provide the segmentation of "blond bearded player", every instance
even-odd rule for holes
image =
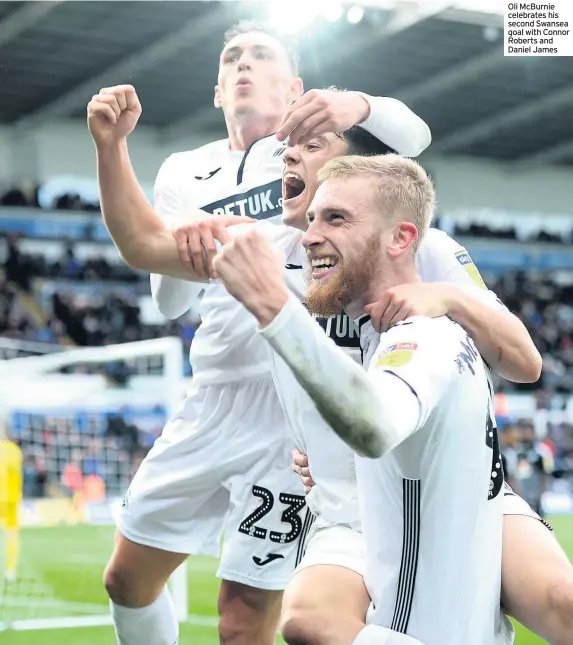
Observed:
[[[484,363],[465,329],[446,317],[410,317],[379,337],[363,309],[393,287],[422,282],[415,269],[415,253],[430,224],[436,201],[432,184],[418,164],[392,154],[379,157],[344,157],[328,163],[320,173],[320,185],[308,213],[309,227],[303,238],[311,270],[305,305],[318,316],[339,315],[343,307],[360,328],[361,349],[368,376],[323,333],[283,282],[282,260],[254,230],[232,240],[215,259],[212,266],[231,294],[235,295],[256,318],[263,336],[280,357],[279,373],[285,363],[333,431],[363,458],[356,461],[366,561],[364,579],[371,601],[367,624],[356,633],[352,645],[398,644],[401,633],[429,645],[487,645],[512,643],[513,629],[500,610],[503,501],[503,473],[497,459],[492,393]],[[301,402],[296,388],[281,387],[291,419]],[[308,437],[317,426],[305,430]],[[322,449],[329,452],[328,439]]]

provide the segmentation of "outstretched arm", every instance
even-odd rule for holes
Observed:
[[[307,92],[290,107],[277,133],[277,137],[281,140],[288,139],[289,145],[295,145],[321,134],[344,131],[356,125],[361,127],[401,155],[415,157],[422,153],[431,143],[431,133],[427,124],[401,101],[387,97],[373,97],[356,91],[320,90],[313,89]]]
[[[370,111],[368,118],[358,125],[403,156],[417,157],[431,144],[431,131],[427,124],[406,105],[400,100],[388,97],[374,97],[367,95],[363,95],[369,103]]]
[[[193,283],[157,273],[150,273],[150,285],[153,302],[160,313],[169,319],[176,319],[192,308],[197,306],[200,296],[204,291],[206,285],[199,283]],[[157,175],[154,187],[154,210],[168,228],[172,228],[180,224],[182,215],[185,211],[185,204],[184,195],[177,171],[177,157],[172,155],[164,161]]]
[[[96,146],[101,208],[105,224],[122,258],[133,268],[168,275],[190,281],[199,279],[194,273],[180,264],[177,252],[177,245],[170,231],[153,210],[137,180],[130,161],[127,145],[127,135],[134,129],[141,112],[141,107],[133,86],[119,86],[104,89],[88,103],[88,125]]]
[[[458,289],[452,285],[444,285],[448,315],[462,326],[471,336],[484,359],[491,368],[505,378],[516,383],[534,383],[540,378],[542,367],[542,359],[525,326],[516,316],[503,306],[495,306],[481,301],[477,295]]]
[[[447,315],[465,329],[474,341],[480,353],[491,369],[510,381],[519,382],[534,382],[539,379],[542,363],[541,357],[523,323],[500,302],[492,292],[481,289],[469,278],[457,283],[437,283],[402,285],[389,289],[379,301],[366,307],[366,311],[371,317],[377,331],[385,331],[395,324],[412,316],[421,315],[432,317]]]
[[[133,268],[154,273],[158,273],[190,281],[196,280],[197,276],[190,270],[181,265],[178,255],[177,244],[171,232],[154,212],[138,182],[130,162],[127,147],[127,141],[123,141],[117,146],[101,149],[97,151],[98,174],[102,215],[107,228],[123,260]]]
[[[367,308],[378,331],[383,331],[391,325],[412,315],[425,315],[431,317],[446,315],[458,322],[470,335],[489,366],[503,377],[516,382],[536,382],[541,374],[542,359],[525,327],[486,286],[468,251],[456,241],[440,230],[430,229],[422,240],[418,253],[418,265],[420,274],[425,284],[400,286],[390,290],[381,301]]]

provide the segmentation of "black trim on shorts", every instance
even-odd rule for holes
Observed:
[[[420,541],[420,534],[421,480],[403,479],[403,518],[404,524],[402,553],[395,610],[391,626],[392,630],[406,634],[413,603],[418,562]]]
[[[534,511],[530,506],[528,507],[532,510],[532,514],[520,513],[512,513],[508,515],[518,515],[526,517],[529,517],[542,523],[549,531],[554,532],[553,527],[536,511]],[[503,492],[505,496],[513,496],[518,497],[511,487],[508,483],[504,481]]]
[[[552,525],[551,525],[541,516],[539,516],[539,520],[549,531],[554,532]]]
[[[316,517],[307,506],[304,520],[302,530],[299,539],[299,543],[297,549],[297,554],[295,562],[295,568],[299,565],[303,558],[305,554],[306,550],[306,546],[308,535],[316,518]]]

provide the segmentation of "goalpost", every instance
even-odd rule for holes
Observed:
[[[146,451],[183,399],[185,393],[183,344],[179,338],[164,338],[102,347],[65,349],[0,339],[0,357],[26,356],[0,360],[0,422],[7,428],[9,437],[21,445],[24,459],[24,499],[20,507],[21,544],[16,580],[4,577],[4,546],[0,527],[0,632],[7,629],[24,630],[108,625],[112,624],[102,580],[103,568],[113,549],[114,521],[129,482]],[[188,619],[187,573],[185,563],[173,575],[170,583],[179,621]],[[40,351],[49,352],[42,355],[30,355]]]

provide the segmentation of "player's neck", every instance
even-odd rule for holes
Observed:
[[[413,265],[409,265],[387,268],[375,278],[370,281],[368,288],[360,298],[346,306],[345,310],[348,315],[355,320],[364,315],[364,308],[369,304],[379,301],[390,288],[405,284],[413,284],[421,282],[421,278],[417,273]]]
[[[235,120],[227,119],[227,126],[230,148],[235,151],[242,151],[246,150],[254,143],[258,140],[267,136],[274,134],[277,130],[281,122],[280,118],[267,117],[269,118],[260,117],[256,119],[237,119]]]

